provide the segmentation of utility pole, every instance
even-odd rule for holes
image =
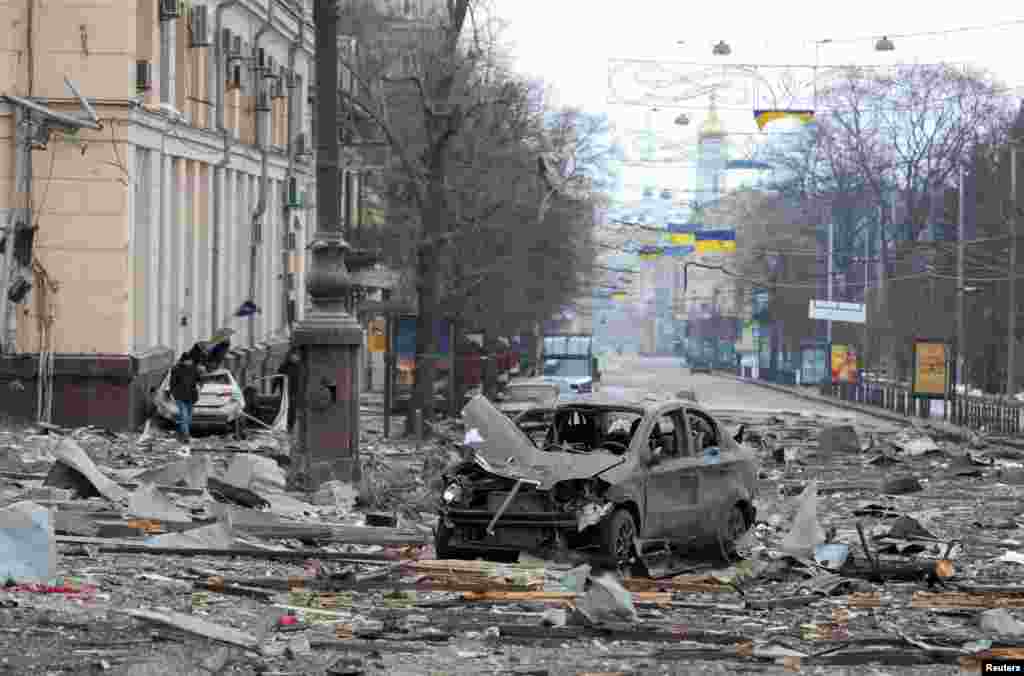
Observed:
[[[827,301],[833,301],[833,285],[834,227],[831,218],[828,227],[828,246],[827,269]],[[832,321],[827,319],[827,338],[830,351],[832,340]]]
[[[965,289],[964,271],[965,249],[965,183],[964,168],[962,165],[959,170],[959,192],[957,266],[957,300],[956,377],[956,383],[964,386],[966,395],[966,360]]]
[[[1010,223],[1011,236],[1010,241],[1010,268],[1009,281],[1010,285],[1009,300],[1006,393],[1007,398],[1013,396],[1014,392],[1015,349],[1016,337],[1016,293],[1017,243],[1017,226],[1018,218],[1016,185],[1017,163],[1017,139],[1014,139],[1011,149]]]
[[[868,354],[869,330],[867,320],[867,313],[868,295],[870,275],[870,235],[865,228],[864,265],[864,284],[862,294],[862,301],[864,305],[865,316],[865,320],[863,332],[862,358],[864,371],[868,371],[868,364],[867,360]]]

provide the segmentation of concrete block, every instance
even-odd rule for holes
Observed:
[[[818,439],[818,454],[826,456],[835,454],[852,453],[859,453],[861,449],[860,442],[855,430],[851,425],[828,426],[820,432]]]

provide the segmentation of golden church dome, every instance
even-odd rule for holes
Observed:
[[[699,128],[698,134],[700,139],[709,138],[721,138],[726,136],[726,132],[723,124],[717,112],[714,102],[712,102],[706,118]]]

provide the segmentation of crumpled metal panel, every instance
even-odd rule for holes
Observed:
[[[479,395],[470,400],[462,412],[467,430],[476,429],[483,441],[472,444],[477,452],[477,462],[483,469],[499,476],[535,483],[543,490],[548,490],[560,481],[591,478],[623,463],[626,458],[599,450],[584,454],[561,452],[549,452],[536,448],[522,430],[509,418],[496,409],[485,397]]]

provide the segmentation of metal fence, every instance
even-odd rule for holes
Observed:
[[[1024,403],[983,395],[959,395],[950,400],[938,400],[934,409],[931,400],[913,398],[908,384],[872,382],[857,384],[834,384],[822,386],[822,394],[847,401],[874,406],[908,416],[943,420],[972,429],[982,429],[993,433],[1015,435],[1022,433],[1024,413]]]

